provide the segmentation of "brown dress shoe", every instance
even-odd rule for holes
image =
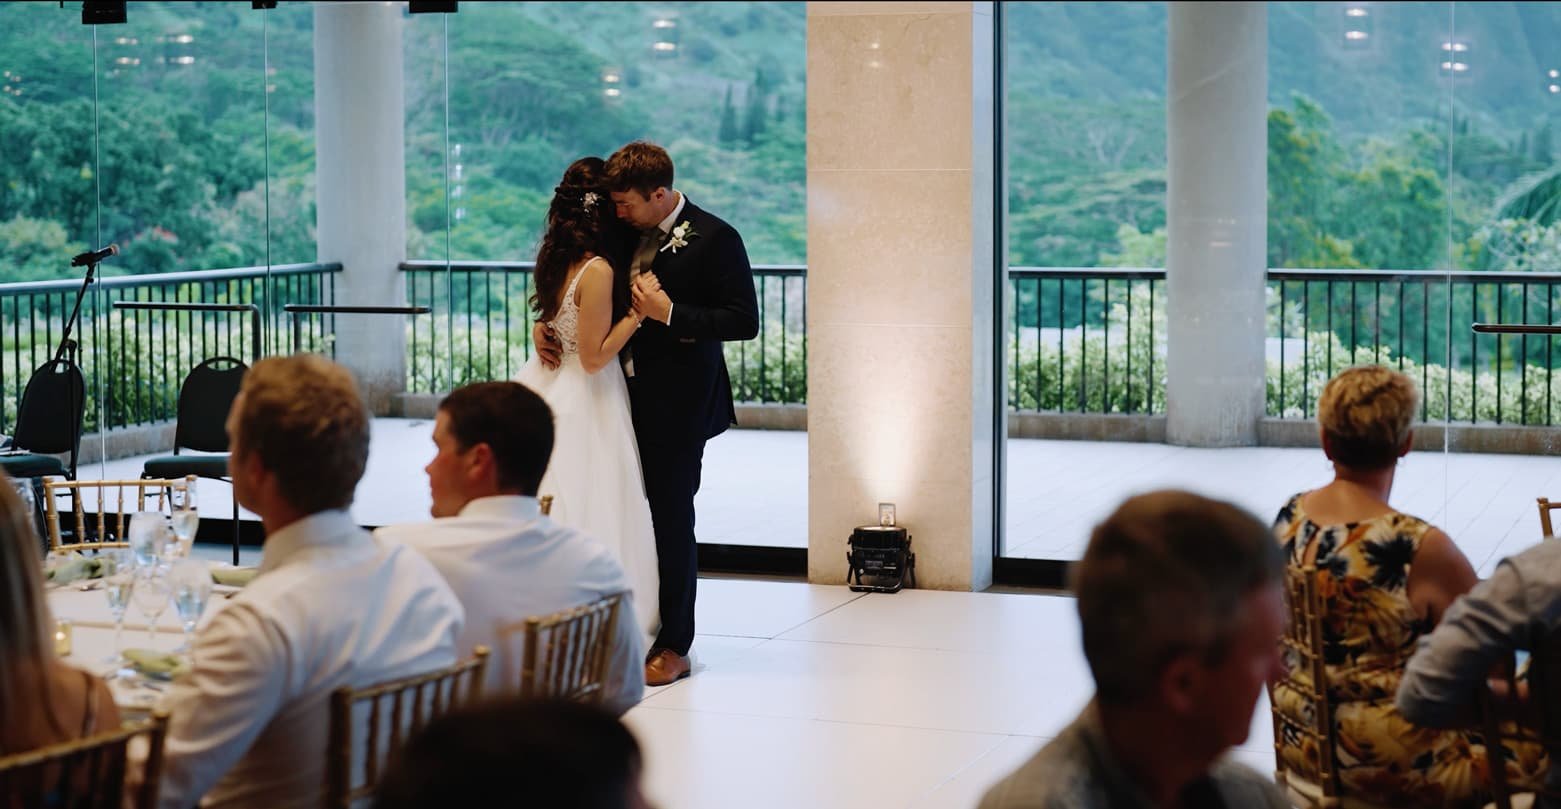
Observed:
[[[645,665],[645,681],[648,686],[665,686],[690,675],[691,667],[688,657],[680,655],[669,649],[661,649],[652,653]]]

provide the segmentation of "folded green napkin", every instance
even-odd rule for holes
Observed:
[[[243,587],[252,581],[258,573],[258,567],[214,567],[210,568],[214,583],[228,586]]]
[[[48,580],[53,583],[63,584],[82,579],[101,578],[104,574],[104,567],[103,560],[96,558],[90,558],[74,554],[71,558],[57,564],[48,571]]]
[[[186,658],[172,653],[140,648],[129,648],[121,653],[135,671],[147,677],[159,679],[172,679],[186,674],[190,669]]]

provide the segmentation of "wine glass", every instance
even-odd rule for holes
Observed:
[[[193,559],[183,559],[175,563],[170,573],[173,587],[173,602],[182,623],[184,634],[184,643],[177,651],[193,652],[192,634],[205,608],[213,587],[213,582],[210,571],[204,561]]]
[[[132,596],[134,602],[147,621],[148,647],[151,648],[155,642],[155,629],[157,620],[167,607],[171,599],[172,588],[169,580],[166,566],[154,564],[142,569],[137,575]]]
[[[158,511],[141,511],[131,515],[128,533],[128,542],[139,566],[148,568],[156,565],[162,554],[166,536],[169,530],[166,516]]]
[[[102,662],[118,664],[121,657],[121,639],[125,615],[135,587],[136,580],[133,555],[122,549],[110,549],[102,552],[100,558],[104,560],[104,590],[110,610],[115,622],[114,652]]]

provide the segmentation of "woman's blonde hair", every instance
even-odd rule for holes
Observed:
[[[40,676],[54,658],[52,619],[43,591],[42,563],[39,540],[32,514],[16,491],[12,479],[0,471],[0,717],[7,717],[7,726],[22,716],[36,713],[41,699],[47,702],[46,696],[34,690],[44,679]],[[0,752],[6,752],[5,727],[0,727]]]
[[[1366,469],[1382,468],[1395,463],[1409,437],[1414,415],[1419,406],[1419,392],[1413,380],[1407,375],[1379,365],[1364,365],[1346,369],[1328,382],[1318,402],[1318,419],[1329,445],[1332,460],[1342,465]]]

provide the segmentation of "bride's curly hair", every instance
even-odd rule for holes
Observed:
[[[600,256],[612,263],[623,238],[614,211],[614,204],[605,185],[605,164],[602,159],[592,156],[579,159],[568,167],[555,190],[545,221],[545,228],[535,262],[533,294],[528,301],[538,320],[548,322],[556,316],[561,303],[561,295],[569,277],[569,270],[589,254]],[[613,317],[619,319],[628,311],[630,298],[627,272],[614,266]]]

